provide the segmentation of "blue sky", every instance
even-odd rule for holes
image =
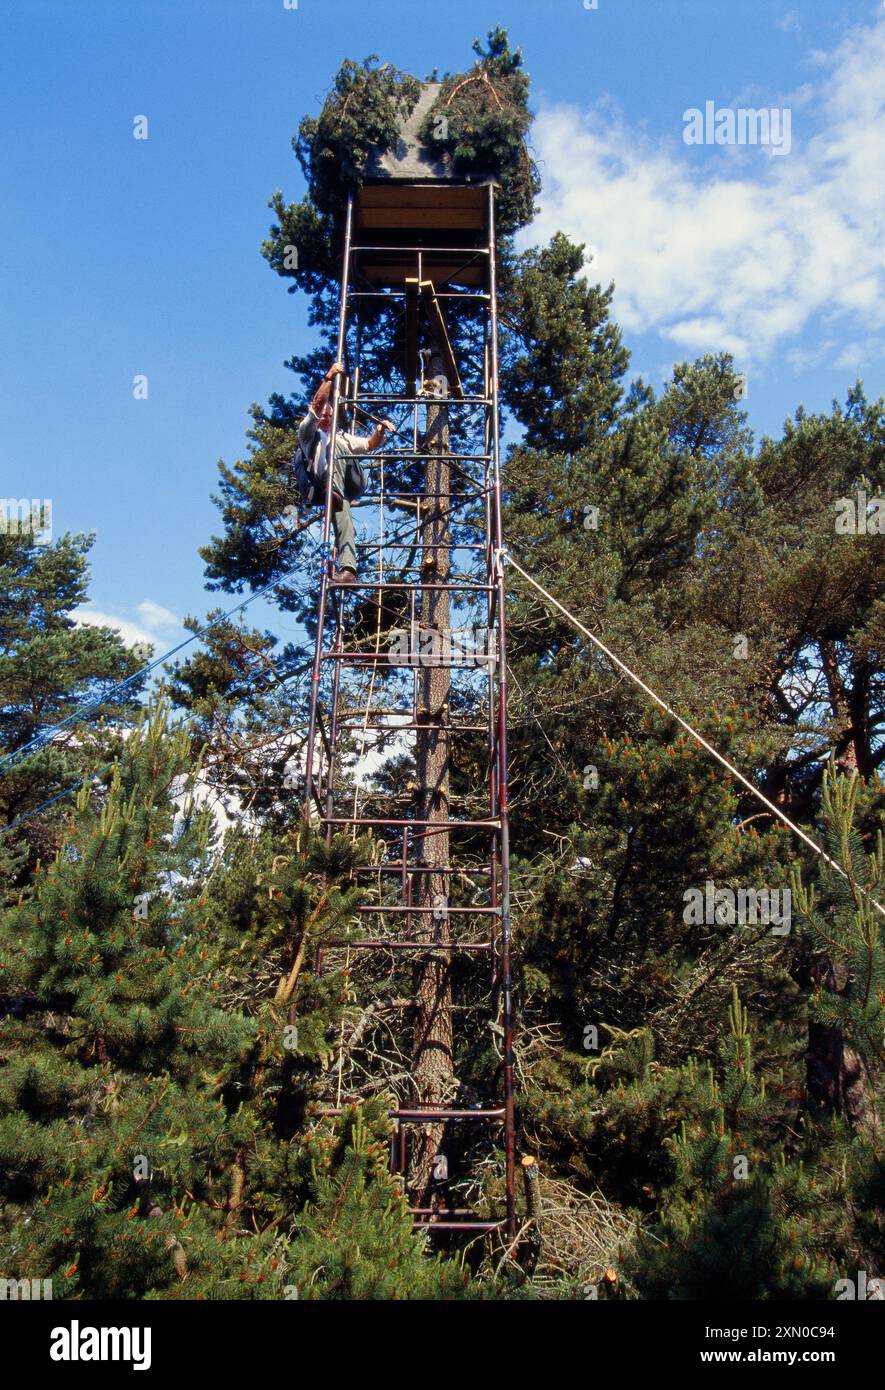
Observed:
[[[95,531],[90,611],[117,621],[126,635],[149,634],[162,650],[180,636],[179,619],[219,601],[204,593],[198,548],[218,526],[212,502],[217,460],[241,457],[249,403],[292,386],[282,361],[310,342],[305,299],[289,294],[258,253],[271,219],[266,200],[278,186],[293,200],[303,191],[290,141],[302,113],[316,111],[342,58],[373,53],[418,75],[469,65],[471,41],[497,23],[507,24],[533,78],[534,146],[546,183],[539,220],[524,242],[545,239],[558,227],[593,245],[601,280],[616,280],[615,311],[633,355],[632,370],[659,386],[674,361],[724,346],[748,374],[747,414],[756,433],[776,433],[798,404],[826,410],[860,372],[872,396],[885,392],[883,141],[885,10],[880,2],[818,0],[602,0],[591,10],[580,0],[446,0],[446,4],[383,0],[253,0],[6,0],[0,25],[2,137],[0,403],[3,495],[53,498],[54,531]],[[685,144],[684,112],[707,102],[791,110],[791,151]],[[148,377],[148,400],[133,399],[133,377]],[[147,116],[149,139],[133,139],[133,120]]]

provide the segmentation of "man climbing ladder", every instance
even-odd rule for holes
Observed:
[[[395,432],[395,427],[388,419],[379,422],[372,434],[366,437],[338,429],[336,435],[332,493],[333,503],[333,521],[337,553],[337,564],[332,576],[332,583],[340,585],[356,583],[357,569],[354,527],[350,503],[362,494],[366,482],[356,458],[379,448],[388,432]],[[299,427],[295,466],[302,498],[306,502],[320,503],[325,497],[326,473],[328,468],[333,415],[330,400],[336,376],[343,374],[343,363],[334,362],[315,394]],[[344,411],[340,406],[339,422]]]

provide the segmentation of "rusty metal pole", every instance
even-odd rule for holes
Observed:
[[[331,564],[329,553],[332,513],[332,490],[338,417],[339,377],[335,375],[331,396],[332,424],[329,448],[323,533],[320,591],[318,606],[314,661],[312,671],[306,761],[305,790],[305,813],[309,818],[314,794],[314,759],[323,641]],[[350,269],[353,201],[349,197],[346,215],[336,359],[341,362],[344,352],[348,286]]]
[[[340,689],[342,661],[334,661],[333,682],[327,752],[328,764],[326,806],[326,818],[331,819],[334,812],[334,785],[337,745],[339,729],[338,705]],[[341,608],[339,603],[335,628],[334,650],[340,654],[343,648],[343,628]],[[326,835],[327,843],[331,843],[332,833],[332,825],[327,825]]]
[[[495,683],[495,663],[489,658],[486,673],[486,687],[488,731],[487,752],[488,759],[489,815],[494,819],[498,812],[498,793],[496,756]],[[483,476],[484,498],[486,576],[490,584],[494,573],[494,524],[492,502],[491,475],[488,459],[491,453],[490,409],[487,405],[485,412],[483,445],[486,456]],[[490,862],[489,905],[496,910],[499,906],[498,891],[498,838],[494,831],[490,836]],[[491,918],[490,985],[493,1000],[497,997],[499,964],[499,957],[495,917]],[[484,323],[485,332],[483,388],[487,400],[491,397],[489,308],[486,304]],[[495,593],[490,589],[487,598],[486,608],[487,656],[491,658],[491,635],[494,630]]]
[[[503,1067],[505,1150],[505,1172],[508,1234],[515,1237],[515,1128],[513,1082],[513,1013],[511,947],[507,721],[507,662],[500,455],[497,288],[496,273],[494,185],[489,185],[488,195],[491,379],[493,516],[495,548],[494,573],[496,586],[498,683],[497,762],[498,815],[500,820],[500,925],[502,1024],[504,1032]]]

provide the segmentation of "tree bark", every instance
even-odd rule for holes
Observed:
[[[413,1068],[419,1106],[440,1107],[450,1102],[453,1073],[453,1040],[451,1006],[451,966],[449,952],[434,951],[418,957],[415,969],[415,1022]],[[431,726],[416,733],[416,819],[439,823],[449,820],[449,773],[450,737],[447,726],[451,676],[448,668],[420,667],[418,677],[418,723]],[[423,582],[447,583],[450,572],[450,531],[448,511],[450,485],[448,407],[443,405],[427,407],[425,488],[426,498],[419,535],[423,546],[421,572]],[[415,906],[433,909],[416,913],[416,939],[437,943],[450,942],[448,907],[449,875],[429,872],[415,875]],[[413,1203],[420,1206],[433,1205],[435,1159],[440,1152],[446,1127],[440,1123],[413,1128],[409,1181]],[[421,605],[421,632],[426,640],[429,629],[443,635],[450,625],[449,592],[424,590]],[[435,830],[419,842],[418,864],[445,869],[449,864],[449,833]],[[434,378],[443,375],[443,360],[435,345],[430,370]]]
[[[808,1026],[808,1043],[806,1055],[806,1088],[809,1099],[829,1113],[844,1116],[855,1133],[874,1136],[878,1127],[875,1106],[871,1103],[872,1085],[867,1066],[861,1056],[846,1043],[841,1029],[810,1019]],[[821,988],[834,995],[841,992],[839,980],[831,958],[823,956],[803,972],[806,985]]]
[[[852,684],[847,684],[840,669],[835,641],[822,640],[819,644],[823,669],[827,685],[831,710],[835,726],[835,756],[840,770],[849,774],[855,771],[865,778],[870,777],[874,769],[873,765],[869,723],[869,673],[866,663],[861,659],[852,662]]]

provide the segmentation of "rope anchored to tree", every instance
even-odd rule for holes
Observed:
[[[505,560],[582,634],[657,705],[661,710],[674,720],[748,791],[835,871],[849,882],[854,882],[841,864],[830,856],[817,842],[786,815],[784,811],[771,801],[735,766],[668,704],[603,642],[596,636],[567,608],[525,570],[504,547],[497,552],[498,563],[502,565]],[[879,913],[885,916],[885,908],[861,885],[856,885]]]

